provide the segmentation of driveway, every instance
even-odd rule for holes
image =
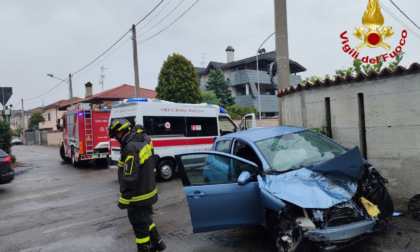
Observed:
[[[135,239],[125,211],[118,209],[116,205],[119,196],[116,167],[107,168],[90,165],[78,169],[60,160],[58,148],[31,145],[27,146],[13,146],[12,151],[23,166],[15,168],[16,178],[11,184],[0,184],[0,251],[136,251]],[[166,251],[184,252],[189,251],[277,251],[263,228],[259,227],[252,227],[197,234],[193,234],[182,185],[176,177],[173,181],[158,184],[159,200],[154,206],[154,220],[168,248]],[[348,251],[420,251],[420,222],[405,216],[393,218],[389,231],[374,234],[355,247],[349,248]]]

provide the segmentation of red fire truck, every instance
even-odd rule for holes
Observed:
[[[62,143],[60,149],[60,156],[65,161],[70,161],[76,167],[82,162],[91,160],[95,160],[102,164],[107,164],[107,160],[109,153],[109,137],[107,133],[107,129],[110,113],[106,106],[102,107],[98,105],[92,105],[85,103],[80,103],[66,109],[68,110],[63,114],[62,118],[57,120],[57,128],[63,132],[62,137]]]

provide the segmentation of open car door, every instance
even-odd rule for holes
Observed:
[[[193,152],[177,153],[175,156],[184,188],[190,212],[190,215],[194,233],[218,230],[258,224],[262,224],[263,216],[260,201],[260,196],[258,184],[256,177],[258,170],[257,165],[245,159],[225,153],[212,151],[201,151],[199,152]]]
[[[255,113],[251,113],[246,115],[242,118],[240,125],[239,123],[239,127],[240,131],[249,129],[258,127],[256,125]]]

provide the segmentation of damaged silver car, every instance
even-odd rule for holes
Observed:
[[[392,200],[385,186],[387,182],[372,164],[362,158],[358,148],[348,149],[329,138],[305,128],[280,126],[255,129],[233,133],[217,138],[211,151],[186,152],[175,154],[190,211],[193,232],[204,232],[253,225],[263,225],[275,239],[278,251],[297,251],[303,244],[310,244],[323,251],[335,251],[351,245],[375,231],[384,229],[394,210]]]

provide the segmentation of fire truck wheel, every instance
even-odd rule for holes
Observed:
[[[160,181],[168,181],[172,179],[174,171],[175,171],[175,165],[172,161],[168,160],[164,160],[160,162],[159,163],[157,167],[157,179]]]
[[[64,145],[61,145],[60,150],[60,155],[63,160],[67,162],[71,160],[67,157],[65,155]]]
[[[73,149],[72,148],[71,157],[71,162],[74,167],[78,167],[79,166],[79,162],[75,160],[75,154]]]

